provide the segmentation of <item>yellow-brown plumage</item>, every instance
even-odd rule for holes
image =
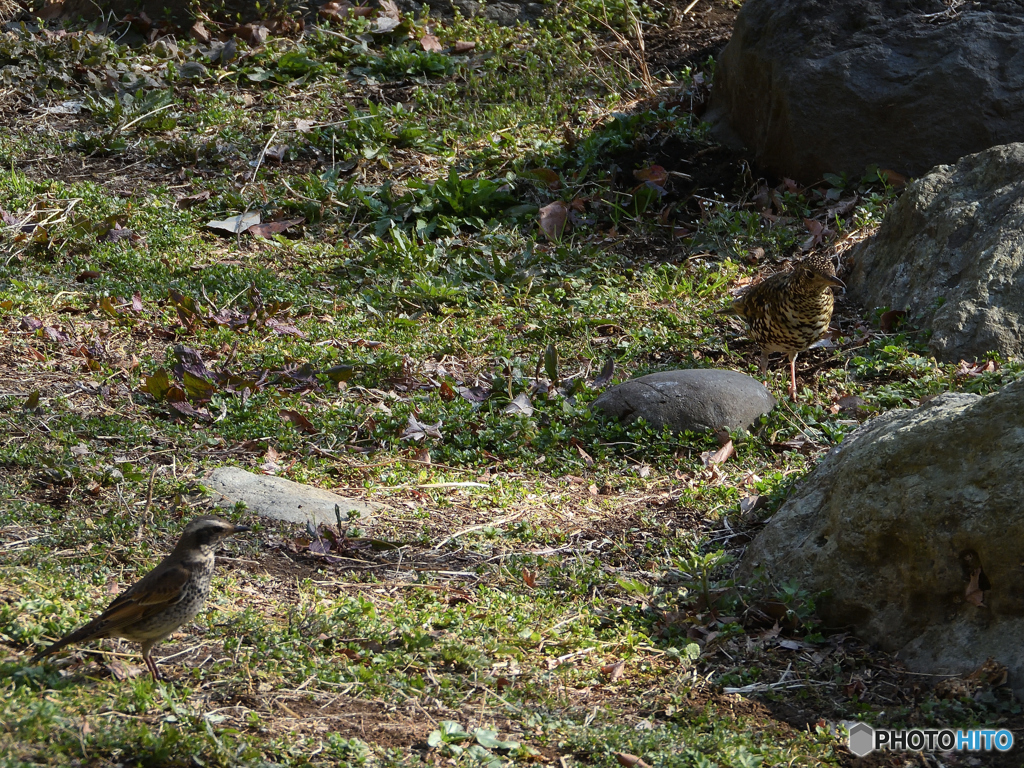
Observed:
[[[780,351],[788,356],[791,370],[790,397],[796,399],[795,361],[798,353],[805,350],[821,338],[828,329],[834,306],[832,287],[846,288],[844,283],[836,277],[834,267],[830,259],[820,255],[813,255],[786,271],[777,273],[750,287],[735,299],[726,311],[742,317],[748,324],[750,337],[762,348],[761,363],[762,373],[767,369],[768,354]]]

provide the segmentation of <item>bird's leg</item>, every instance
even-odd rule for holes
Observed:
[[[151,655],[152,643],[143,643],[142,651],[143,659],[152,676],[154,682],[164,679],[159,671]]]
[[[761,374],[764,375],[767,371],[768,364],[769,354],[766,350],[762,350],[759,363],[760,369]]]
[[[795,401],[796,399],[797,388],[795,374],[795,361],[798,353],[792,353],[790,357],[791,379],[789,393],[790,399]]]

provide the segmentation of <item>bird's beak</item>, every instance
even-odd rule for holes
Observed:
[[[246,532],[251,530],[249,526],[241,525],[235,525],[234,528],[233,533],[237,533]]]
[[[845,293],[846,287],[845,283],[837,277],[831,276],[826,275],[825,278],[828,283],[833,286],[842,289]]]

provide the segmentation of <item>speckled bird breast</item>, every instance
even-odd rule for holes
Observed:
[[[201,610],[209,594],[213,570],[213,558],[209,562],[196,564],[193,569],[192,576],[182,589],[181,599],[155,615],[122,628],[117,634],[126,639],[140,642],[157,638],[165,638],[186,623],[192,620]]]
[[[830,289],[826,288],[812,293],[777,293],[767,291],[759,296],[747,298],[737,310],[750,326],[750,336],[764,351],[790,353],[803,351],[821,338],[828,329],[834,306],[834,299]]]

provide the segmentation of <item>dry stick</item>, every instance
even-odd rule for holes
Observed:
[[[637,37],[640,53],[631,45],[626,37],[608,23],[607,18],[603,19],[599,18],[588,12],[584,11],[586,15],[606,28],[627,51],[640,67],[640,78],[645,91],[649,94],[655,93],[652,81],[646,61],[643,33],[638,19],[627,4],[627,9]],[[626,66],[616,61],[613,57],[609,57],[611,61],[630,75],[634,74]],[[605,16],[607,17],[607,12],[605,8]]]
[[[349,37],[341,33],[323,28],[319,28],[318,31],[324,33],[344,39],[346,41],[356,45],[363,45],[359,41]]]
[[[646,56],[645,45],[641,23],[634,12],[631,4],[627,2],[625,5],[633,24],[639,50],[639,54],[633,53],[641,70],[641,79],[645,89],[652,95],[655,91],[646,60]]]
[[[259,170],[262,165],[265,155],[274,139],[275,139],[278,133],[278,129],[275,129],[264,146],[257,160],[257,163],[248,186],[254,183]]]
[[[682,15],[685,15],[691,11],[697,4],[701,0],[692,0],[692,2],[686,7],[682,13]]]
[[[623,36],[603,21],[599,19],[591,14],[587,14],[595,21],[607,27],[616,37],[620,43],[629,48],[628,44]],[[610,62],[615,66],[619,68],[628,76],[632,76],[633,74],[629,67],[613,57],[608,57]],[[590,73],[610,89],[614,91],[614,85],[606,79],[595,72]],[[586,63],[580,57],[573,48],[569,48],[569,53],[575,57],[578,63],[586,67]],[[594,38],[587,33],[592,41]]]
[[[258,158],[256,167],[250,180],[248,186],[254,183],[259,170],[263,162],[265,155],[273,141],[279,133],[294,133],[299,130],[294,128],[292,129],[275,129],[266,143]],[[312,125],[309,129],[337,126],[360,120],[372,119],[373,115],[363,115],[340,121]]]
[[[123,132],[135,124],[157,113],[174,106],[175,104],[171,103],[158,108],[147,113],[131,121],[122,127],[118,129],[115,133]]]
[[[433,547],[432,550],[438,550],[446,544],[454,539],[463,535],[477,530],[481,530],[487,527],[493,527],[507,522],[515,518],[515,515],[496,519],[489,522],[468,527],[449,536]]]
[[[146,503],[143,512],[143,518],[148,519],[151,511],[153,496],[155,476],[157,472],[157,467],[155,464],[151,470],[148,487]]]
[[[469,474],[475,474],[479,471],[475,469],[460,468],[409,458],[397,458],[371,464],[356,464],[346,465],[353,469],[363,470],[389,466],[398,463],[403,463],[418,464],[429,467]]]
[[[818,445],[817,441],[809,432],[810,428],[794,410],[789,405],[784,399],[782,403],[794,418],[799,421],[803,428],[800,430],[805,437],[813,444]]]

